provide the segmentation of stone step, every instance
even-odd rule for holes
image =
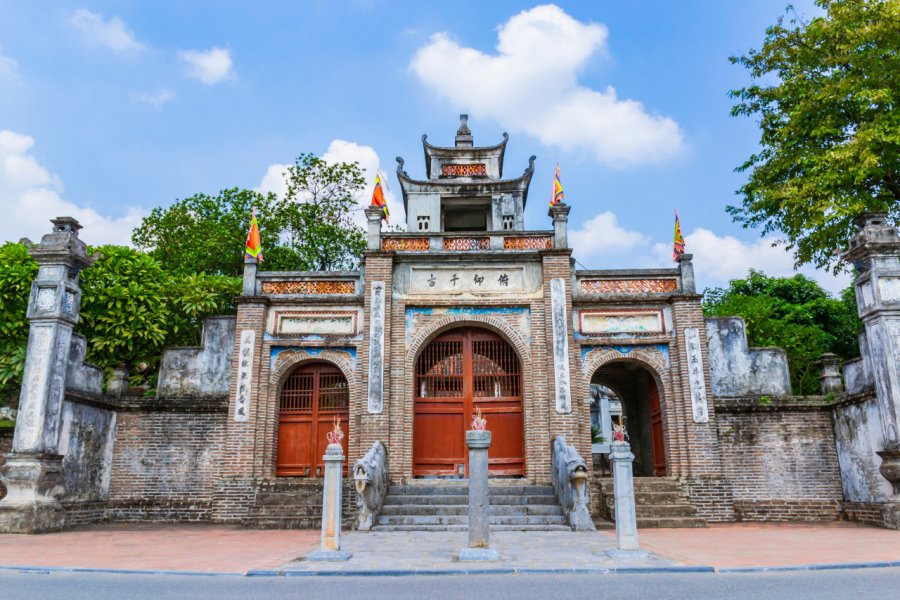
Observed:
[[[281,516],[314,517],[321,517],[322,509],[322,504],[317,505],[292,505],[260,506],[250,507],[249,516],[266,516],[270,515]]]
[[[383,505],[380,515],[404,516],[425,515],[468,515],[468,504],[442,506],[428,505],[413,505],[405,504],[403,505]],[[564,514],[562,508],[558,505],[531,505],[527,504],[515,505],[493,505],[489,507],[489,515],[508,516],[546,515],[555,516],[560,516]]]
[[[453,531],[464,532],[468,530],[467,525],[375,525],[371,530],[388,532],[395,531]],[[490,527],[491,531],[572,531],[568,525],[496,525],[492,523]]]
[[[322,494],[277,494],[265,493],[263,494],[257,494],[255,504],[261,506],[268,506],[291,505],[296,506],[310,504],[318,504],[321,508],[322,498]]]
[[[660,493],[640,492],[635,494],[635,502],[637,506],[646,505],[689,505],[689,499],[686,494],[673,494],[668,492]],[[606,506],[610,507],[614,505],[614,498],[612,494],[603,496]]]
[[[684,489],[678,479],[666,477],[641,477],[639,478],[634,478],[634,488],[636,492],[664,492],[683,493]],[[603,478],[598,481],[604,494],[612,494],[614,485],[611,478]]]
[[[462,495],[389,495],[385,497],[384,505],[463,505],[468,505],[468,494]],[[558,498],[553,495],[490,495],[490,504],[495,505],[558,505]]]
[[[645,519],[675,517],[696,517],[696,510],[694,506],[688,504],[638,505],[636,507],[636,515],[638,519]],[[608,505],[608,513],[610,517],[614,519],[615,515],[615,509],[613,505]]]
[[[661,517],[659,518],[637,518],[637,524],[638,528],[702,528],[707,527],[707,523],[705,519],[697,517]]]
[[[404,486],[389,486],[387,492],[388,496],[409,495],[468,495],[468,483],[456,483],[455,484],[435,485],[415,484]],[[555,495],[552,486],[548,486],[513,484],[500,485],[490,484],[489,489],[490,496],[501,495]]]
[[[249,516],[244,518],[241,523],[243,527],[251,529],[317,529],[321,528],[321,515],[316,518],[300,517],[286,517],[262,515],[260,516]]]
[[[377,525],[407,525],[414,526],[437,525],[460,525],[464,526],[468,524],[468,515],[418,515],[414,516],[400,515],[387,515],[381,514],[378,518]],[[566,525],[566,519],[563,515],[521,516],[506,516],[490,515],[489,519],[490,525]]]

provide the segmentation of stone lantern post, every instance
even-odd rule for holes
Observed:
[[[883,435],[883,450],[877,453],[883,459],[879,471],[894,486],[895,504],[882,515],[886,525],[900,527],[900,436],[898,432],[900,420],[900,232],[888,223],[886,213],[867,213],[856,219],[860,230],[850,241],[848,250],[842,257],[856,267],[858,275],[854,282],[859,316],[863,320],[875,382],[875,389]]]
[[[85,244],[78,236],[79,223],[69,216],[52,219],[53,231],[42,238],[41,243],[30,248],[29,253],[39,265],[38,274],[32,284],[27,313],[30,324],[27,352],[12,450],[0,472],[8,491],[7,495],[0,503],[0,531],[30,533],[60,529],[64,526],[65,515],[59,499],[63,492],[62,479],[62,456],[57,454],[68,357],[73,328],[78,321],[81,293],[78,283],[80,272],[91,263]]]

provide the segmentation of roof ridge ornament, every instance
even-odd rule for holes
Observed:
[[[468,114],[460,114],[460,124],[456,134],[455,143],[455,147],[474,147],[474,142],[472,134],[468,126]]]

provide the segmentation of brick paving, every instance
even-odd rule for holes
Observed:
[[[627,566],[661,567],[679,565],[729,568],[900,561],[900,532],[847,523],[805,524],[715,524],[705,529],[641,529],[641,546],[655,556],[626,564],[612,562],[603,552],[615,545],[613,532],[580,533],[560,532],[492,532],[492,544],[499,552],[502,560],[482,563],[460,563],[455,556],[467,541],[466,532],[346,532],[343,547],[355,554],[348,563],[311,563],[301,559],[319,547],[319,530],[251,530],[219,525],[141,524],[98,525],[67,532],[37,535],[0,534],[0,567],[18,566],[137,570],[165,570],[220,573],[245,573],[249,571],[422,570],[497,569],[598,569]]]
[[[0,534],[0,565],[139,570],[166,570],[231,573],[243,573],[253,569],[274,568],[309,552],[319,544],[320,532],[309,530],[250,530],[232,526],[167,524],[118,524],[91,526],[72,531],[34,535]]]

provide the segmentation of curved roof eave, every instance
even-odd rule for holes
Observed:
[[[502,178],[505,149],[509,139],[508,132],[502,133],[503,141],[493,146],[477,147],[464,147],[466,148],[435,146],[427,142],[427,134],[422,134],[422,139],[426,168],[426,177],[431,179],[431,164],[430,157],[433,153],[440,154],[451,155],[462,150],[488,154],[499,151],[499,174]]]

